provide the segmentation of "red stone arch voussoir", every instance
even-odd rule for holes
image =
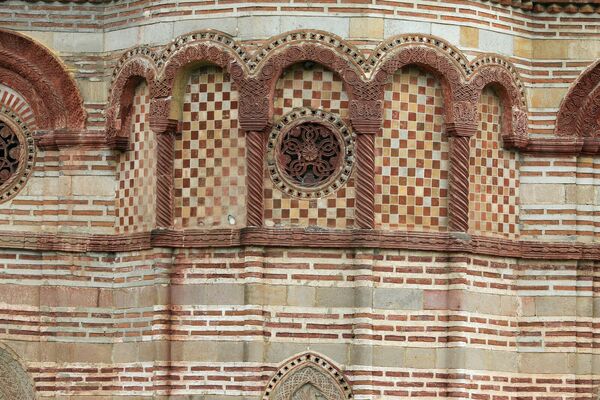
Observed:
[[[242,87],[242,97],[240,107],[240,124],[248,130],[261,130],[271,122],[273,114],[273,101],[276,84],[285,69],[296,63],[310,61],[317,63],[337,74],[342,81],[351,103],[355,100],[368,84],[361,66],[367,63],[358,50],[337,36],[321,31],[310,30],[308,31],[291,31],[270,39],[249,63],[252,74],[244,83]]]
[[[483,90],[488,86],[492,86],[498,91],[504,110],[502,118],[502,135],[505,147],[512,148],[525,148],[528,142],[528,116],[526,99],[523,86],[516,68],[507,60],[497,55],[486,54],[480,56],[471,62],[473,73],[469,78],[467,93],[472,94],[471,100],[477,109],[478,103]]]
[[[177,92],[179,80],[183,78],[188,68],[206,63],[215,65],[227,71],[233,80],[234,86],[241,88],[247,75],[246,56],[243,47],[236,42],[229,36],[223,33],[211,30],[190,33],[179,37],[166,47],[160,55],[157,64],[159,68],[155,90],[151,91],[152,102],[151,107],[151,128],[158,132],[167,128],[171,120],[179,120],[181,111],[179,106],[182,101],[183,91]]]
[[[598,87],[600,83],[600,59],[587,68],[570,87],[567,93],[561,102],[557,116],[555,131],[555,135],[560,136],[582,137],[597,134],[594,132],[584,131],[590,127],[580,122],[597,116],[589,113],[594,110],[593,103],[598,94]]]
[[[39,129],[80,131],[85,128],[86,120],[86,113],[83,107],[83,101],[76,83],[67,71],[66,66],[45,47],[24,35],[0,28],[0,67],[5,71],[0,79],[0,83],[12,88],[23,95],[36,113],[36,124]]]
[[[155,79],[157,74],[152,52],[145,48],[137,48],[126,53],[119,63],[113,75],[114,76],[109,99],[109,104],[105,112],[107,141],[112,146],[119,149],[125,149],[127,146],[129,135],[128,129],[130,128],[127,122],[131,109],[136,88],[144,81],[148,86],[151,94],[155,91]]]

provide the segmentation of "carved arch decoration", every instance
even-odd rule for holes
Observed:
[[[474,98],[464,98],[471,102],[477,107],[482,92],[488,85],[494,87],[498,92],[504,111],[502,118],[502,137],[506,148],[523,148],[527,146],[528,140],[528,117],[527,104],[524,86],[515,67],[503,57],[491,54],[485,54],[478,57],[470,63],[472,73],[469,78],[467,90],[463,93]]]
[[[312,399],[335,400],[353,399],[353,394],[350,385],[342,373],[334,365],[318,354],[306,353],[289,359],[273,376],[267,385],[262,400],[299,400]]]
[[[36,394],[33,382],[30,376],[25,369],[20,361],[18,356],[8,347],[0,343],[0,400],[34,400],[38,398]]]
[[[109,103],[105,111],[107,140],[110,145],[122,149],[126,148],[129,132],[127,131],[130,127],[128,121],[130,114],[135,91],[138,85],[145,81],[148,86],[151,94],[155,87],[156,69],[155,62],[156,58],[155,53],[147,47],[143,46],[131,50],[125,53],[118,62],[113,74],[111,84],[111,91],[109,97]]]
[[[84,130],[87,116],[83,106],[83,101],[75,81],[69,74],[65,65],[46,48],[28,37],[12,31],[0,29],[0,83],[10,87],[24,96],[36,113],[36,123],[38,129],[79,131]]]
[[[570,137],[581,144],[583,152],[592,154],[600,152],[600,61],[597,61],[586,69],[571,86],[562,101],[557,116],[555,134],[560,137]]]

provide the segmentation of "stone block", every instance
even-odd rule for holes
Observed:
[[[521,204],[565,204],[565,186],[560,184],[522,184],[520,188],[520,196]]]
[[[520,360],[519,364],[521,373],[528,374],[564,374],[575,373],[574,369],[569,367],[569,357],[563,353],[556,353],[547,352],[543,353],[524,353],[520,354]]]
[[[513,55],[514,50],[513,47],[513,36],[511,35],[498,32],[481,29],[479,32],[479,48],[481,51],[492,52],[509,56]]]
[[[345,38],[349,37],[350,19],[341,17],[321,16],[316,17],[308,16],[301,16],[296,15],[292,16],[281,16],[281,26],[286,30],[312,29],[325,31],[339,36]]]
[[[287,295],[286,304],[289,306],[294,306],[311,307],[315,306],[316,300],[316,287],[302,286],[295,285],[293,286],[287,286]]]
[[[577,316],[577,297],[557,296],[540,296],[535,298],[536,310],[536,316]]]
[[[238,33],[239,38],[243,40],[268,38],[276,35],[282,32],[280,17],[278,16],[252,16],[239,17],[237,21]]]
[[[42,286],[40,289],[40,307],[44,308],[49,307],[98,307],[99,303],[99,296],[100,290],[97,288],[73,287],[63,286]]]
[[[528,100],[530,107],[539,108],[558,108],[568,89],[569,88],[561,88],[545,87],[543,88],[528,88],[527,93],[529,98]]]
[[[384,34],[385,38],[401,34],[408,33],[416,33],[431,34],[431,23],[427,22],[415,21],[404,20],[390,19],[384,19]]]
[[[52,46],[52,48],[61,53],[92,53],[103,52],[104,48],[104,37],[103,33],[87,32],[54,32]]]
[[[407,310],[418,310],[423,308],[423,293],[421,290],[413,289],[381,288],[377,288],[374,290],[373,301],[373,307],[380,309]]]
[[[228,34],[234,37],[238,35],[237,18],[224,18],[220,17],[218,18],[188,19],[177,20],[173,22],[173,36],[175,37],[195,31],[207,29],[214,29]]]
[[[160,23],[154,23],[147,25],[142,25],[140,28],[141,42],[145,44],[156,44],[161,45],[170,41],[174,37],[173,30],[173,22],[162,22]]]
[[[238,284],[222,284],[216,285],[212,284],[202,284],[200,285],[173,285],[171,288],[171,294],[172,304],[189,305],[244,305],[244,285]]]
[[[399,368],[404,367],[405,356],[406,352],[406,348],[402,347],[382,346],[373,346],[373,366]]]
[[[36,286],[13,285],[3,284],[0,290],[0,303],[19,305],[39,306],[40,302],[40,287]]]
[[[405,354],[404,365],[406,368],[429,369],[435,368],[436,364],[436,349],[432,347],[428,348],[407,348]]]
[[[380,18],[362,17],[356,18],[350,18],[349,31],[349,37],[352,38],[375,39],[383,39],[384,35],[384,19]]]
[[[471,48],[475,49],[479,47],[479,29],[474,27],[460,26],[460,43],[461,47]]]
[[[535,59],[542,60],[549,59],[553,60],[558,59],[566,59],[568,56],[568,52],[569,42],[565,40],[544,39],[540,40],[533,40],[532,44],[533,58]]]
[[[346,287],[318,287],[316,290],[316,305],[320,307],[355,307],[355,289]]]
[[[91,196],[114,196],[116,184],[115,178],[108,176],[72,176],[72,195]]]
[[[533,43],[531,39],[520,37],[514,37],[514,45],[513,43],[514,51],[514,56],[530,59],[533,57]]]
[[[443,38],[451,44],[457,46],[460,44],[461,38],[461,29],[463,28],[455,25],[440,24],[432,23],[431,28],[431,34],[435,36]]]
[[[246,287],[245,300],[245,304],[256,305],[264,305],[281,306],[286,305],[287,299],[287,287],[282,285],[254,284],[248,284]]]

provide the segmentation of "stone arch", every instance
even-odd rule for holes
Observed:
[[[350,385],[339,369],[320,355],[313,353],[306,353],[292,358],[283,364],[275,373],[267,385],[262,400],[297,400],[313,398],[317,399],[336,400],[353,399],[353,394]]]
[[[555,131],[556,136],[597,136],[596,132],[584,131],[590,128],[587,124],[581,124],[587,119],[594,118],[598,115],[589,113],[597,111],[596,103],[598,95],[598,86],[600,82],[600,59],[587,68],[570,87],[567,93],[561,102],[557,116]]]
[[[246,63],[248,56],[242,46],[225,33],[214,31],[199,31],[183,35],[177,38],[160,53],[157,60],[157,65],[160,70],[156,87],[152,94],[153,102],[151,112],[155,117],[164,119],[179,120],[181,115],[182,99],[185,83],[191,71],[205,64],[213,64],[227,71],[238,89],[242,86],[242,82],[247,74]]]
[[[373,67],[371,81],[383,86],[397,70],[409,65],[415,65],[433,74],[440,80],[443,91],[446,118],[446,122],[451,124],[454,120],[453,105],[457,97],[459,97],[465,82],[471,71],[466,58],[462,52],[442,39],[430,35],[412,34],[407,34],[391,38],[382,43],[373,53],[367,63]]]
[[[367,63],[359,51],[336,36],[325,32],[324,31],[294,31],[283,34],[272,39],[262,48],[258,51],[256,56],[249,64],[253,75],[245,80],[241,89],[240,118],[241,125],[249,129],[262,129],[272,118],[273,114],[272,101],[276,84],[285,69],[294,64],[307,61],[314,62],[330,70],[339,76],[350,99],[371,94],[372,100],[379,100],[380,92],[372,92],[361,66]]]
[[[473,96],[472,101],[477,104],[484,89],[489,86],[493,87],[499,96],[504,110],[502,117],[502,137],[507,147],[521,147],[526,145],[528,134],[528,122],[527,105],[523,86],[518,73],[512,64],[499,56],[489,54],[480,56],[471,63],[473,70],[468,82],[469,94]]]
[[[0,400],[33,400],[37,399],[33,382],[31,378],[27,372],[18,356],[6,345],[0,343]]]
[[[76,83],[60,60],[42,45],[23,35],[0,28],[0,82],[14,89],[24,96],[36,112],[37,127],[43,129],[59,129],[82,130],[86,123],[86,113],[83,107],[83,102]]]
[[[109,103],[105,113],[106,120],[107,138],[109,142],[115,144],[121,148],[125,146],[128,132],[122,130],[128,129],[129,125],[126,121],[131,111],[132,104],[136,88],[143,82],[148,85],[151,93],[155,88],[155,83],[156,71],[155,60],[156,56],[151,50],[145,47],[141,47],[129,51],[124,54],[118,63],[113,73]]]

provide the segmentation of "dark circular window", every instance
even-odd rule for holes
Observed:
[[[276,187],[293,197],[308,198],[317,198],[326,196],[333,192],[346,183],[351,174],[354,162],[354,140],[349,130],[338,116],[318,110],[304,109],[295,110],[283,117],[273,130],[269,138],[267,162],[271,177]]]
[[[17,115],[1,106],[0,109],[0,202],[9,200],[16,195],[25,184],[33,169],[35,158],[35,146],[33,136],[24,123],[19,119]]]

